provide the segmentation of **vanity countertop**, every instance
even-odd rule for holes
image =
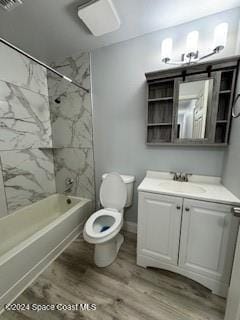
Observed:
[[[189,176],[189,182],[183,182],[173,181],[173,175],[167,172],[153,171],[147,171],[146,176],[138,187],[138,191],[142,192],[146,192],[163,194],[170,195],[192,199],[201,200],[232,205],[240,206],[240,199],[231,193],[221,182],[221,177],[216,177],[195,175]]]

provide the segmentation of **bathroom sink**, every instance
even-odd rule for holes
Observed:
[[[161,182],[159,185],[160,188],[166,191],[178,192],[183,193],[193,194],[200,193],[205,193],[206,191],[204,188],[195,184],[193,184],[189,182],[185,182],[169,181],[164,181],[166,182]]]

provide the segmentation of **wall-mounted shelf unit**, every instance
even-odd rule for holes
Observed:
[[[215,139],[215,143],[226,143],[228,142],[230,122],[231,120],[231,110],[233,93],[234,89],[234,85],[235,71],[233,70],[229,70],[225,71],[221,71],[220,85],[220,89],[218,99],[218,107],[216,124]]]
[[[151,145],[213,146],[227,146],[230,132],[232,102],[235,92],[236,78],[240,57],[236,56],[231,58],[196,64],[148,73],[146,73],[148,88],[146,124],[146,144]],[[201,138],[196,137],[196,133],[190,138],[181,138],[180,130],[183,130],[182,125],[179,120],[180,105],[179,101],[184,99],[180,97],[180,87],[181,83],[188,83],[200,81],[206,81],[212,78],[212,85],[208,92],[207,109],[205,116],[203,132]],[[199,127],[199,123],[193,118],[192,131]],[[189,93],[185,91],[185,96]]]
[[[149,86],[148,104],[147,131],[148,141],[155,141],[170,142],[172,137],[173,123],[172,121],[173,117],[173,107],[174,81],[161,81],[163,82],[155,83]]]

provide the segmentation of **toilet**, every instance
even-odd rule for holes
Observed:
[[[111,264],[116,258],[119,250],[125,238],[119,233],[123,225],[123,221],[124,207],[128,207],[132,204],[133,190],[133,184],[135,179],[133,176],[121,175],[117,173],[110,173],[102,175],[102,183],[100,189],[100,199],[103,209],[99,210],[90,216],[84,226],[83,237],[87,242],[95,245],[94,254],[94,258],[95,264],[99,267],[105,267]]]

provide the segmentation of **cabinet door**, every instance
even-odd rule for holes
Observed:
[[[238,222],[235,217],[231,214],[231,206],[192,200],[184,200],[182,225],[179,260],[179,266],[191,271],[212,279],[225,283],[229,281],[234,253],[237,233]]]
[[[180,232],[182,207],[182,199],[180,198],[155,194],[140,192],[139,195],[138,224],[138,252],[144,255],[165,263],[177,265],[178,261],[178,257]]]

